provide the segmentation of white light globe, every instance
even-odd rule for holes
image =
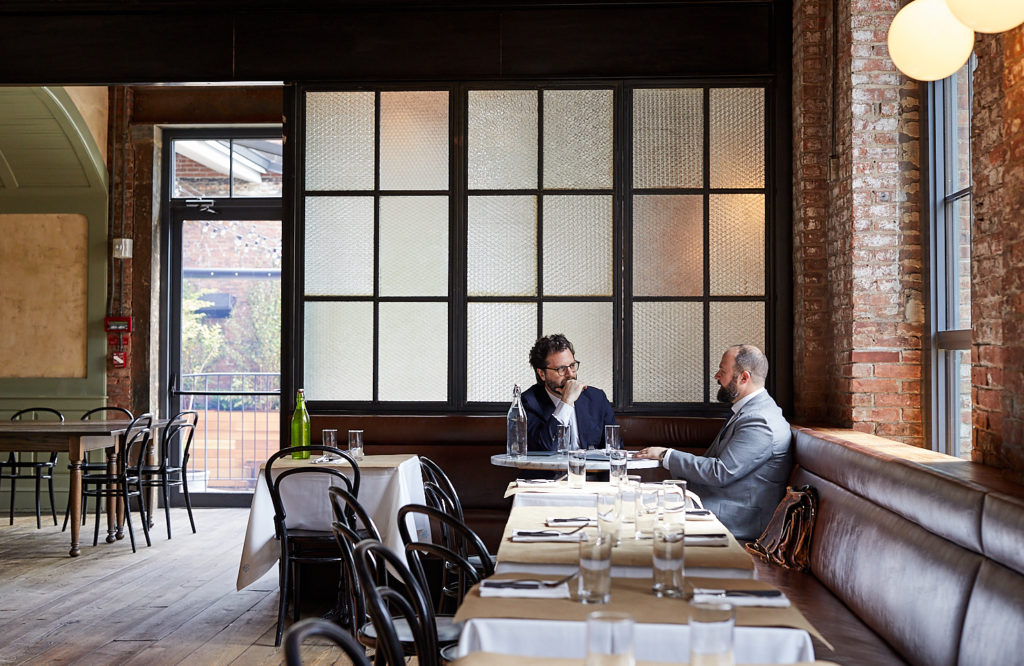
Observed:
[[[907,76],[920,81],[930,81],[942,79],[956,72],[968,59],[973,49],[974,41],[974,32],[955,18],[944,0],[914,0],[897,13],[893,20],[888,33],[888,47],[890,56],[897,68]]]
[[[957,19],[964,24],[978,32],[987,33],[997,33],[1012,29],[1024,22],[1024,0],[946,0],[946,4]]]

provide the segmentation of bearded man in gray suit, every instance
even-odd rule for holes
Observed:
[[[793,463],[791,447],[792,432],[780,409],[764,388],[769,363],[762,351],[753,345],[738,345],[729,348],[723,356],[715,378],[719,385],[718,400],[732,404],[732,415],[703,456],[661,447],[649,447],[640,451],[639,457],[659,459],[675,478],[687,480],[689,488],[700,497],[705,507],[713,512],[738,540],[753,540],[760,536],[785,492],[786,485]]]

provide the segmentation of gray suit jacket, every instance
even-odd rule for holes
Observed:
[[[689,488],[699,495],[705,507],[713,512],[739,540],[753,540],[760,536],[782,497],[793,465],[791,445],[792,432],[780,409],[767,392],[762,392],[748,401],[711,443],[703,457],[674,449],[669,455],[668,468],[675,478],[687,480]]]

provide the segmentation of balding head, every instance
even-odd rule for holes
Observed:
[[[727,351],[734,354],[735,373],[748,372],[752,382],[757,388],[764,387],[769,368],[767,359],[763,352],[756,346],[748,344],[731,346]]]

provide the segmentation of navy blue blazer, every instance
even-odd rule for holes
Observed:
[[[604,426],[608,424],[616,424],[614,413],[605,393],[600,389],[588,386],[580,395],[574,404],[581,448],[599,448],[604,446]],[[522,394],[522,401],[527,417],[527,433],[528,451],[555,450],[554,437],[555,427],[559,421],[553,417],[554,405],[547,394],[543,383],[538,382]]]

